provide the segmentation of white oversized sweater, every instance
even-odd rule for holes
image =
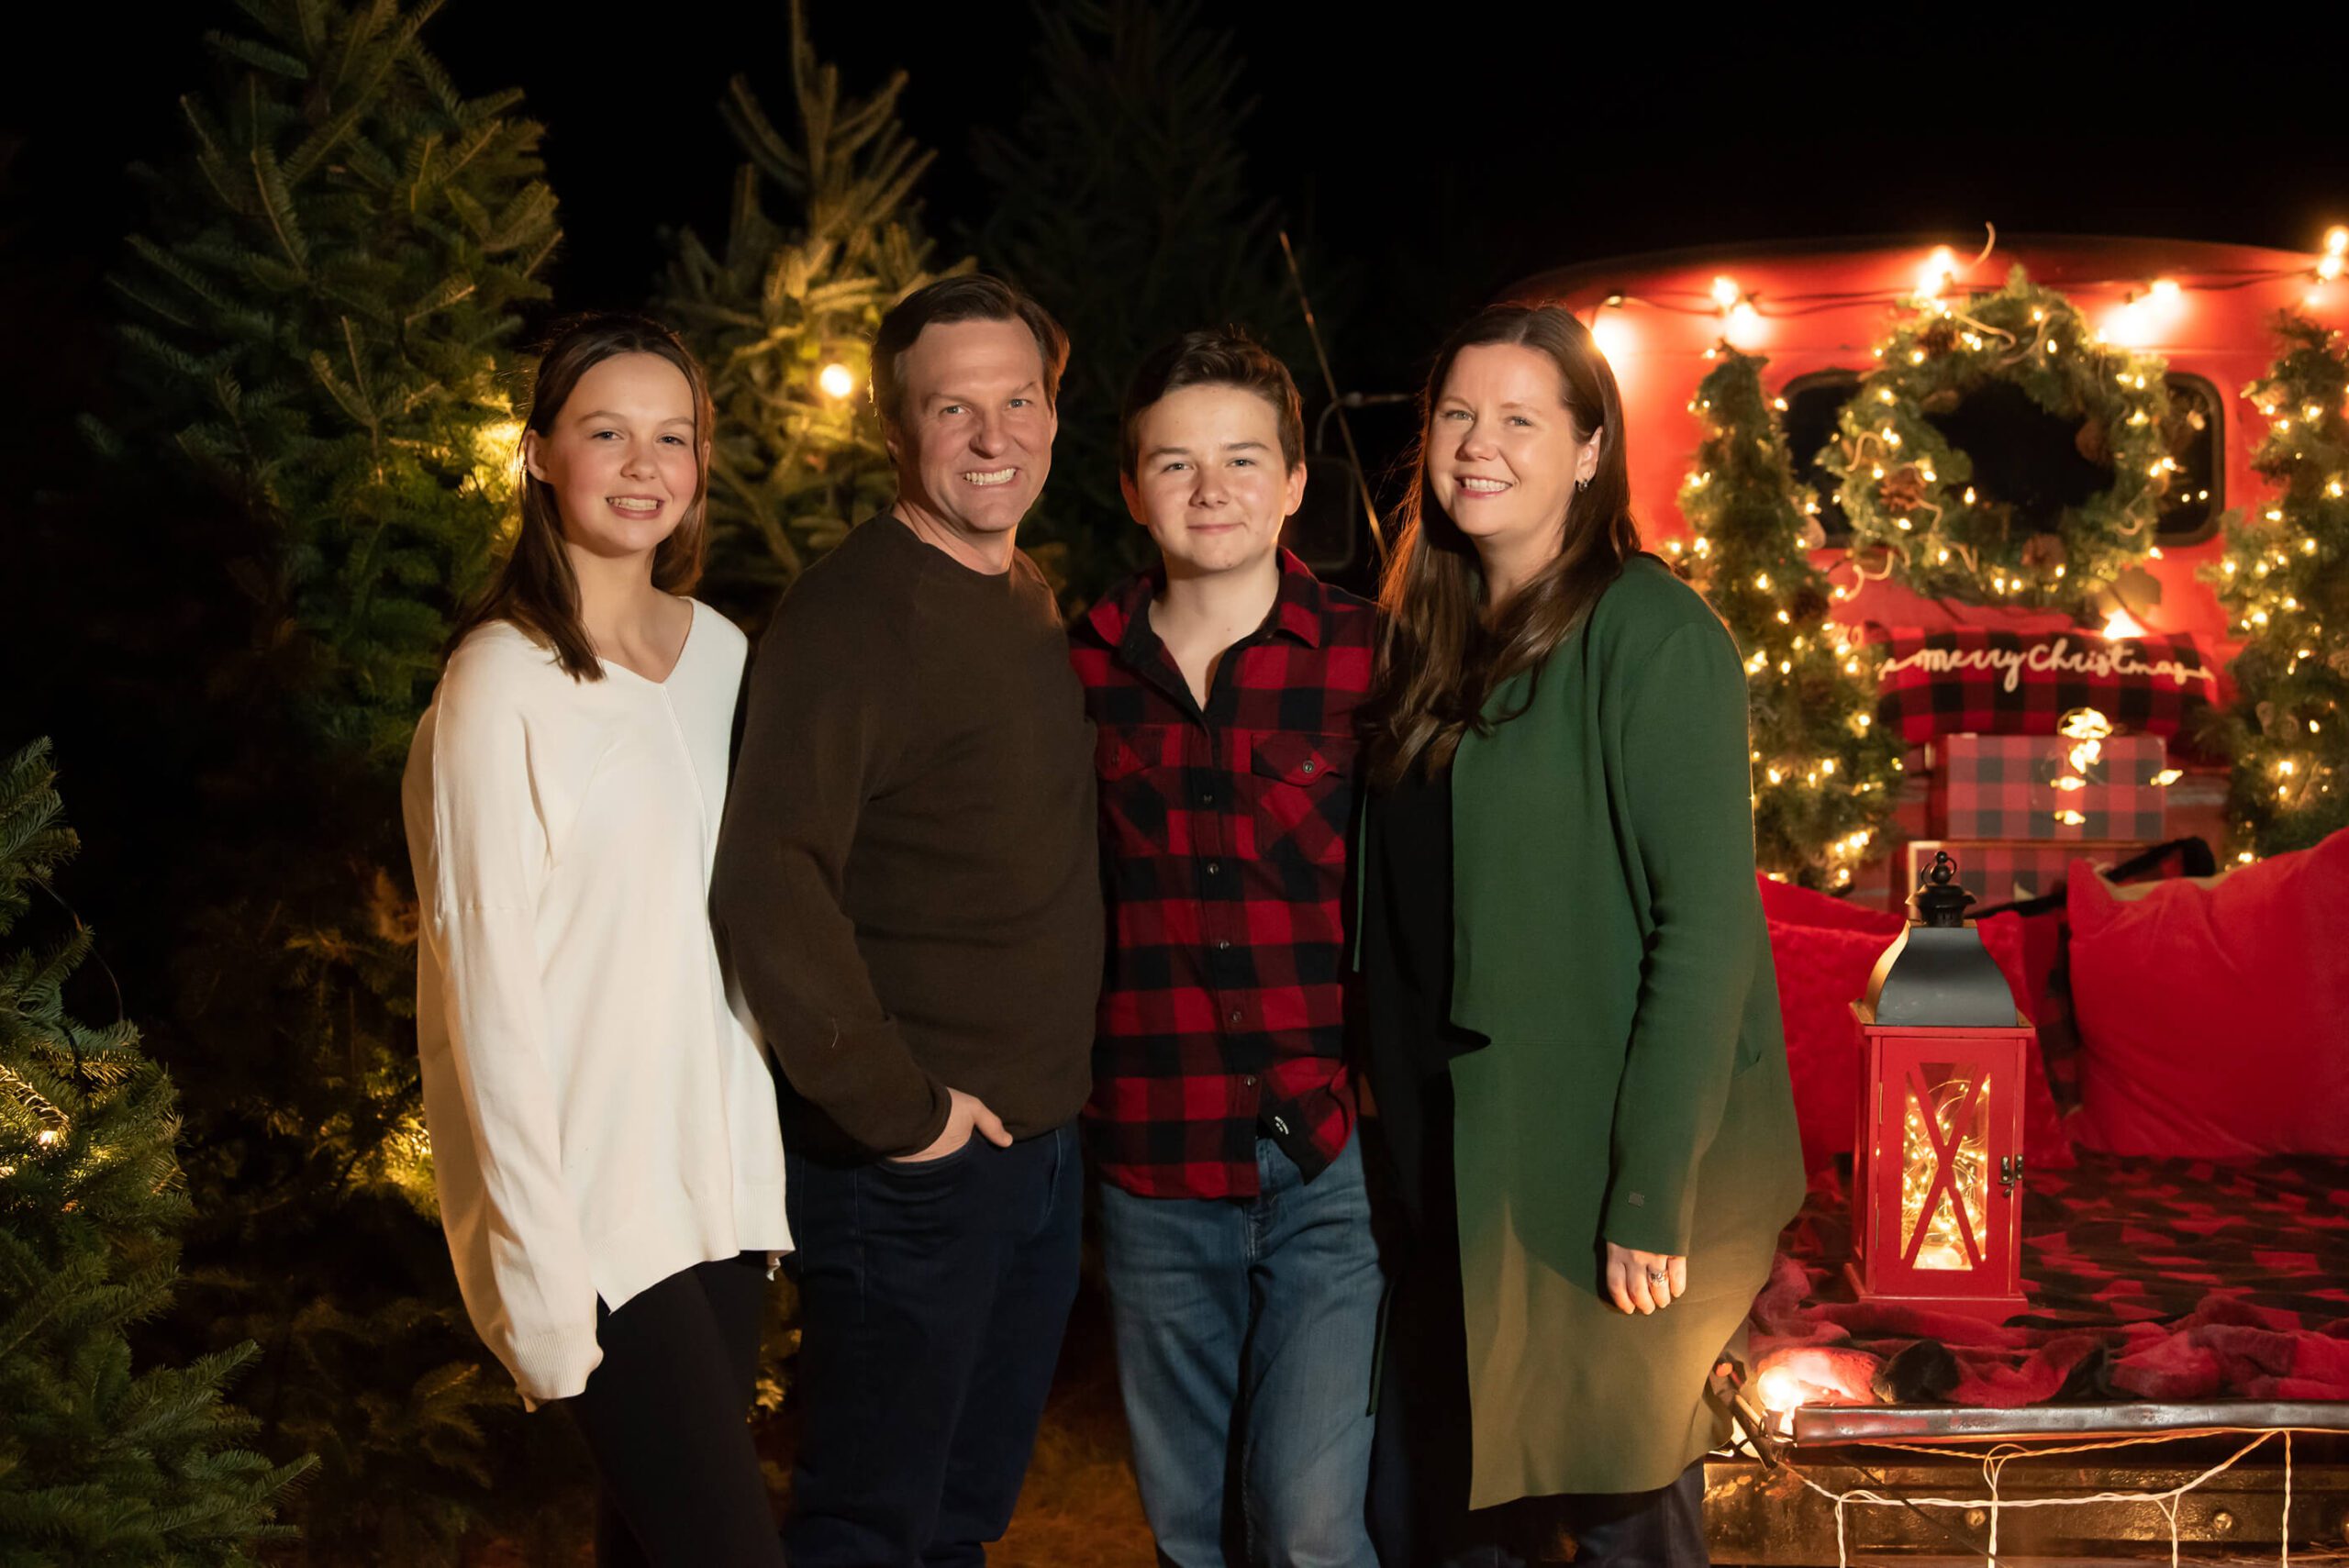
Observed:
[[[788,1251],[782,1149],[772,1078],[755,1029],[722,972],[707,914],[709,879],[725,802],[732,719],[748,648],[740,631],[696,602],[686,642],[668,680],[656,684],[607,661],[602,682],[575,682],[527,634],[502,621],[475,631],[453,654],[413,743],[403,784],[404,817],[422,912],[417,1014],[422,1084],[444,1229],[471,1321],[531,1404],[579,1394],[598,1361],[596,1299],[615,1310],[649,1285],[699,1262],[752,1250]]]

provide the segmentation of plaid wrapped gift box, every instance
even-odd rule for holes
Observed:
[[[2070,862],[2083,858],[2104,869],[2129,858],[2143,847],[2136,843],[2030,840],[1918,840],[1906,845],[1907,883],[1902,895],[1917,887],[1930,870],[1936,851],[1946,851],[1956,863],[1956,882],[1976,896],[1976,905],[1967,912],[2043,896],[2062,884]]]
[[[2154,782],[2168,767],[2165,742],[2157,735],[2110,736],[2090,744],[2098,754],[2075,771],[2072,754],[2078,743],[2062,737],[1957,735],[1943,738],[1931,748],[1932,824],[1942,837],[1958,840],[2043,840],[2070,843],[2096,841],[2144,842],[2166,839],[2166,789]]]
[[[2054,735],[2069,709],[2090,706],[2105,714],[2116,728],[2136,733],[2177,735],[2195,708],[2219,697],[2219,673],[2190,636],[2168,635],[2110,640],[2088,629],[2031,635],[1976,627],[1936,630],[1870,625],[1865,636],[1882,654],[1876,721],[1912,745],[1959,732]]]

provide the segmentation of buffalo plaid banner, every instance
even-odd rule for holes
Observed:
[[[1917,888],[1931,869],[1936,851],[1946,851],[1956,863],[1956,882],[1975,896],[1976,907],[1987,907],[2041,897],[2061,885],[2071,862],[2084,858],[2102,869],[2125,860],[2143,846],[2135,843],[2023,840],[1914,840],[1907,845],[1907,888]]]
[[[2196,706],[2215,699],[2218,673],[2190,636],[2164,636],[2110,640],[2090,630],[2032,635],[1978,628],[1933,630],[1871,626],[1866,636],[1885,655],[1879,684],[1878,719],[1913,745],[1957,732],[2053,736],[2064,713],[2079,706],[2099,709],[2120,730],[2176,735]]]
[[[2091,762],[2078,742],[2060,737],[1954,735],[1932,746],[1932,822],[1943,835],[1953,840],[2043,840],[2061,841],[2156,841],[2166,838],[2165,788],[2153,782],[2167,768],[2165,742],[2155,735],[2113,736],[2090,743]]]

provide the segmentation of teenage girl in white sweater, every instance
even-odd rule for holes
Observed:
[[[671,332],[641,317],[601,315],[569,323],[543,350],[526,421],[519,531],[494,586],[465,621],[413,746],[404,783],[404,816],[424,917],[417,1013],[423,1084],[444,1228],[471,1319],[531,1406],[560,1400],[575,1413],[600,1469],[599,1563],[782,1564],[747,1419],[770,1255],[790,1249],[773,1080],[761,1045],[722,971],[707,909],[746,639],[725,618],[685,595],[702,568],[712,411],[702,371]]]

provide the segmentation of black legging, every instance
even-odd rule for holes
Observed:
[[[615,1313],[598,1305],[598,1338],[604,1356],[579,1396],[565,1401],[580,1424],[600,1473],[596,1562],[604,1568],[780,1568],[785,1560],[746,1419],[757,1370],[761,1317],[766,1284],[763,1253],[746,1253],[683,1270],[632,1297]]]
[[[1585,1568],[1708,1568],[1701,1460],[1668,1485],[1652,1492],[1535,1496],[1481,1510],[1469,1510],[1473,1424],[1453,1168],[1453,1104],[1448,1074],[1430,1079],[1411,1119],[1381,1120],[1365,1143],[1365,1156],[1388,1181],[1397,1180],[1395,1166],[1374,1156],[1394,1151],[1388,1131],[1416,1129],[1420,1201],[1388,1214],[1397,1223],[1387,1239],[1392,1265],[1368,1510],[1372,1537],[1382,1563],[1395,1568],[1518,1568],[1549,1560],[1562,1530],[1575,1541],[1573,1562]],[[1393,1095],[1380,1103],[1383,1112],[1404,1100]]]

